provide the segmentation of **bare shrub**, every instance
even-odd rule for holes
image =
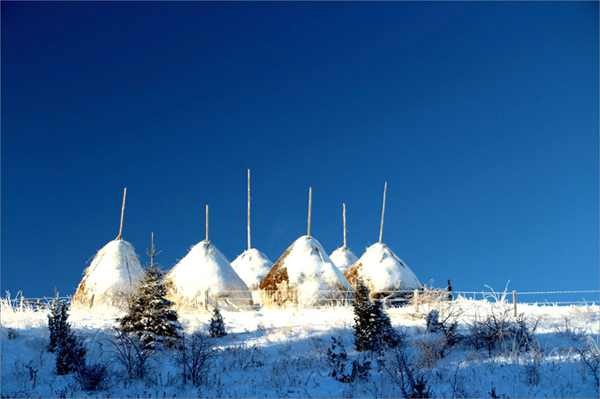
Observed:
[[[176,357],[177,361],[181,368],[182,372],[183,384],[186,384],[189,380],[194,386],[198,386],[206,382],[208,371],[209,361],[214,357],[215,353],[213,347],[214,340],[208,335],[201,331],[197,331],[189,336],[182,334],[182,339]]]
[[[519,314],[515,319],[511,315],[511,310],[508,308],[502,308],[498,311],[493,307],[489,315],[481,320],[476,318],[469,326],[470,331],[466,341],[475,349],[487,349],[489,357],[498,345],[503,349],[507,349],[509,344],[519,351],[523,351],[527,352],[535,341],[534,335],[541,318]]]
[[[130,379],[137,378],[142,379],[147,376],[150,370],[150,364],[151,360],[154,356],[154,351],[150,349],[145,348],[143,343],[135,333],[129,332],[122,332],[116,329],[116,338],[110,341],[113,348],[112,357],[116,362],[124,367]]]
[[[587,341],[583,348],[576,348],[582,362],[594,377],[596,381],[596,385],[599,386],[600,384],[600,346],[597,339],[590,336]]]
[[[578,328],[572,325],[570,317],[564,317],[563,324],[554,324],[554,333],[559,337],[569,338],[573,341],[581,341],[586,337],[585,332],[582,328]]]
[[[388,374],[393,382],[401,391],[404,398],[428,398],[435,397],[435,394],[428,385],[427,379],[423,371],[414,360],[408,355],[407,351],[406,344],[403,342],[391,351],[392,358],[389,364],[382,358],[378,358],[378,366]]]
[[[539,345],[535,345],[529,352],[526,360],[524,369],[525,373],[525,384],[532,386],[538,386],[540,382],[541,378],[541,364],[545,354],[540,350]]]
[[[420,367],[434,367],[440,359],[444,358],[448,346],[445,336],[435,333],[427,333],[413,340],[414,346],[419,350],[415,360]]]
[[[82,365],[77,371],[75,375],[75,380],[81,385],[81,389],[85,391],[93,391],[107,389],[109,381],[108,366],[102,362],[97,364],[87,365]]]

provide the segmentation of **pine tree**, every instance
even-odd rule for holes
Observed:
[[[60,319],[60,305],[57,299],[58,297],[56,296],[54,301],[52,302],[51,313],[48,317],[48,326],[50,338],[50,342],[48,348],[50,352],[55,352],[57,347],[58,333],[58,329],[57,325]]]
[[[227,334],[224,321],[217,304],[217,306],[214,309],[210,324],[210,333],[211,337],[216,338],[224,336]]]
[[[50,338],[49,351],[56,353],[56,369],[58,375],[64,375],[76,370],[85,364],[85,359],[86,351],[81,341],[71,330],[68,320],[67,306],[62,300],[59,304],[56,299],[53,304],[49,317],[48,325],[50,333]]]
[[[176,310],[171,309],[173,302],[166,299],[167,289],[162,280],[164,274],[156,265],[152,264],[144,269],[144,276],[140,284],[138,293],[130,297],[128,314],[119,319],[120,330],[124,332],[134,332],[141,340],[145,349],[155,349],[157,341],[171,345],[175,339],[179,338],[179,332],[181,328]]]
[[[355,349],[358,351],[365,351],[370,349],[371,343],[371,329],[372,325],[371,320],[371,304],[369,296],[369,290],[362,280],[358,279],[357,278],[353,301],[355,327],[354,325],[354,337]]]
[[[371,321],[372,325],[371,329],[370,344],[371,350],[375,351],[379,351],[385,348],[386,346],[393,347],[397,346],[399,341],[399,337],[392,327],[390,317],[385,313],[381,300],[374,300],[371,306]]]
[[[152,246],[148,254],[151,260],[150,265],[144,268],[144,276],[139,286],[138,293],[131,296],[129,302],[128,314],[119,319],[119,329],[123,332],[133,332],[140,338],[145,349],[156,349],[156,341],[172,346],[175,340],[180,337],[179,332],[181,328],[176,310],[171,309],[173,302],[166,299],[168,290],[163,281],[164,274],[158,265],[153,262],[156,254],[154,243],[152,239]]]
[[[353,300],[355,327],[354,331],[355,345],[356,351],[379,351],[388,346],[396,346],[399,341],[399,337],[393,329],[389,317],[384,310],[381,301],[371,301],[368,288],[361,280],[357,280]]]

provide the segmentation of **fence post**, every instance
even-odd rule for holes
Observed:
[[[204,310],[207,311],[208,311],[208,290],[205,290],[204,293]]]
[[[514,317],[517,317],[517,299],[516,290],[513,290],[513,299],[514,313]]]
[[[415,312],[418,313],[419,311],[418,294],[419,292],[417,288],[416,290],[415,288],[414,293],[413,301],[415,305]]]
[[[37,299],[36,310],[37,311],[39,311],[41,306],[41,304],[40,299]]]
[[[24,298],[25,297],[21,296],[20,301],[20,311],[23,311],[24,303]]]

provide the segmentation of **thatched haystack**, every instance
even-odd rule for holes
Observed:
[[[273,266],[273,262],[263,253],[255,248],[252,248],[245,251],[234,260],[231,265],[236,272],[246,284],[250,290],[257,290],[259,287],[262,280]]]
[[[218,303],[221,308],[247,309],[253,305],[251,294],[247,286],[234,270],[225,256],[211,243],[205,240],[192,247],[189,252],[165,277],[165,282],[169,288],[168,298],[174,302],[178,311],[187,312],[196,312],[205,308],[205,296],[208,292],[208,301],[206,305],[209,309]]]
[[[320,243],[311,236],[302,236],[290,246],[273,266],[260,285],[263,296],[263,303],[278,306],[294,305],[303,306],[327,305],[346,300],[352,288],[342,273],[332,262]]]
[[[355,263],[358,259],[354,253],[347,247],[343,246],[335,250],[330,256],[331,261],[335,264],[338,269],[343,272],[347,270],[351,266]]]
[[[94,308],[108,308],[125,309],[127,302],[127,297],[135,292],[143,274],[138,257],[133,246],[129,243],[120,239],[115,239],[104,246],[95,256],[90,266],[85,270],[83,278],[77,289],[72,301],[73,310],[88,310]]]
[[[392,291],[401,290],[410,290],[419,289],[421,285],[418,279],[411,269],[390,249],[385,244],[377,243],[369,247],[359,260],[343,273],[354,287],[358,278],[362,279],[371,292],[371,297],[376,298],[380,298],[390,295]]]

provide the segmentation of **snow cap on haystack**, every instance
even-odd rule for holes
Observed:
[[[306,306],[331,303],[332,300],[343,300],[352,289],[349,283],[342,273],[333,263],[322,246],[314,237],[302,236],[290,246],[273,266],[260,285],[260,289],[264,291],[264,296],[276,305],[292,304],[296,303],[301,306]]]
[[[222,299],[219,303],[220,307],[229,305],[235,308],[245,308],[252,305],[252,298],[247,286],[234,270],[225,256],[209,241],[205,240],[193,246],[188,253],[164,278],[169,290],[168,298],[174,302],[180,311],[196,311],[203,306],[205,301],[205,292],[208,292],[208,305],[215,306],[218,299]]]
[[[124,309],[127,303],[127,297],[136,292],[137,287],[143,276],[143,272],[133,246],[128,242],[119,239],[115,239],[104,246],[95,256],[91,264],[85,271],[84,276],[73,298],[72,305],[75,310],[106,307]]]
[[[350,249],[346,247],[340,247],[333,252],[330,256],[331,261],[335,264],[338,269],[343,272],[355,263],[358,259],[354,253]]]
[[[246,284],[250,290],[254,290],[258,289],[262,280],[273,266],[273,262],[263,253],[255,248],[252,248],[245,251],[234,260],[231,265],[235,271]]]
[[[354,287],[358,277],[367,285],[374,297],[383,295],[387,292],[398,290],[412,290],[420,288],[421,284],[416,276],[410,268],[390,249],[384,243],[376,243],[369,247],[359,260],[343,273]]]

